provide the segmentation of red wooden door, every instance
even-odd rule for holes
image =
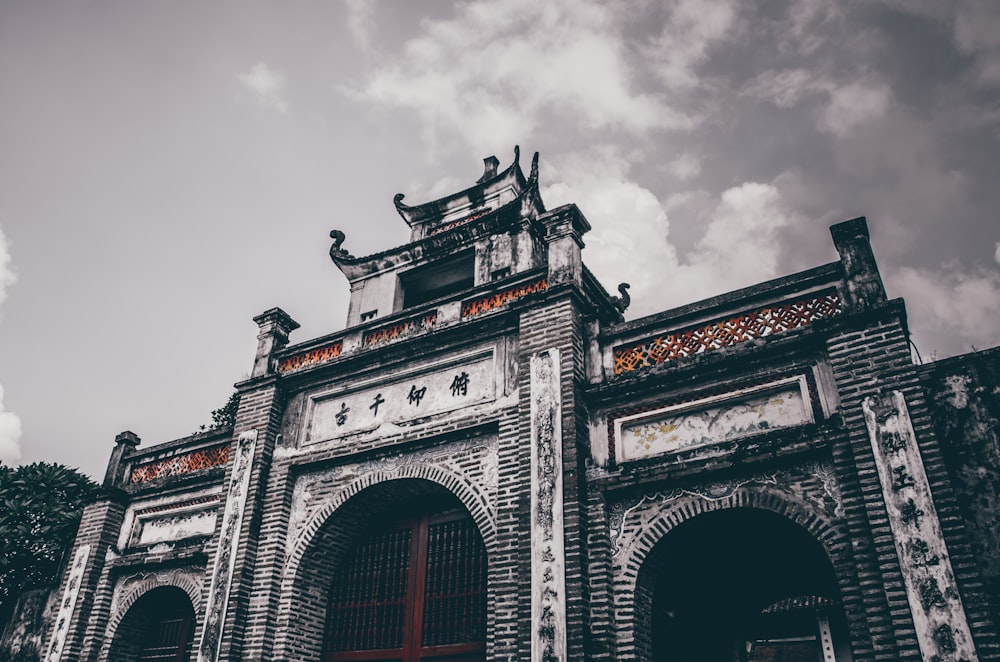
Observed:
[[[331,588],[326,631],[324,661],[331,662],[354,660],[408,662],[427,660],[454,662],[477,662],[485,659],[486,590],[486,553],[475,523],[467,514],[457,515],[452,513],[421,516],[397,523],[362,540],[348,556]]]

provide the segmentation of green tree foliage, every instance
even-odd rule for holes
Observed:
[[[84,506],[95,493],[97,486],[91,479],[77,470],[59,464],[38,462],[14,468],[0,465],[0,629],[9,618],[21,591],[46,585],[55,581],[62,557],[76,531]]]
[[[225,429],[230,429],[234,427],[236,414],[240,401],[240,397],[239,393],[234,391],[224,406],[211,412],[212,422],[208,427],[202,425],[200,430],[215,431]]]

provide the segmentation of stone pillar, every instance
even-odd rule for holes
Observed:
[[[848,300],[847,305],[854,310],[864,310],[878,306],[886,301],[886,295],[870,243],[866,217],[859,217],[831,226],[830,231],[844,269]]]
[[[979,658],[973,642],[966,614],[912,425],[904,396],[899,390],[865,398],[862,407],[894,541],[919,645],[924,660],[961,660],[977,662]]]
[[[274,373],[276,369],[274,354],[287,345],[290,332],[300,327],[292,318],[280,308],[273,308],[255,317],[254,321],[259,325],[258,345],[251,377],[255,378]]]
[[[116,436],[115,441],[116,445],[111,455],[102,486],[105,488],[112,488],[117,486],[124,480],[123,471],[123,462],[134,452],[136,447],[140,444],[140,438],[134,433],[130,431],[123,431]]]
[[[97,498],[84,508],[80,525],[68,557],[69,561],[58,590],[58,611],[52,628],[43,644],[44,662],[60,662],[67,660],[96,659],[107,634],[104,627],[110,608],[111,593],[105,566],[108,552],[115,543],[120,532],[128,497],[121,489],[103,488]],[[136,437],[132,435],[118,445],[112,455],[112,466],[121,453],[129,449],[131,439]],[[116,482],[118,468],[109,467],[109,473]]]
[[[584,521],[586,517],[585,448],[587,437],[585,404],[578,394],[585,388],[583,325],[573,292],[565,292],[523,312],[519,327],[519,363],[518,372],[520,441],[522,449],[518,464],[530,471],[525,475],[518,528],[522,542],[520,558],[518,642],[518,660],[589,660],[590,634],[588,624],[589,580]]]
[[[530,359],[531,473],[530,524],[531,564],[531,660],[546,662],[567,660],[566,625],[565,565],[562,462],[561,388],[559,350],[554,348],[533,354]]]
[[[234,447],[228,475],[226,500],[219,533],[215,541],[215,550],[209,576],[209,590],[204,613],[205,619],[198,645],[197,662],[214,662],[219,659],[223,628],[226,622],[236,565],[237,554],[242,537],[252,464],[258,436],[256,429],[240,434]]]
[[[544,225],[546,229],[544,240],[548,248],[548,283],[550,287],[559,284],[573,283],[579,286],[582,281],[582,266],[581,251],[584,246],[582,235],[592,228],[576,205],[570,204],[552,210],[538,217],[538,221]]]

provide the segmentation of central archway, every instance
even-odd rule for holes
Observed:
[[[453,496],[441,494],[422,497],[397,506],[388,517],[362,534],[344,559],[331,585],[323,657],[328,662],[344,662],[352,660],[383,660],[460,662],[485,659],[486,621],[486,551],[472,517]]]
[[[275,657],[282,659],[321,659],[326,661],[371,660],[466,662],[485,659],[489,617],[488,540],[477,516],[476,501],[425,478],[395,478],[368,484],[356,492],[349,486],[342,491],[348,495],[327,515],[320,511],[315,519],[323,518],[307,541],[293,556],[289,583],[283,592],[289,602],[276,623]]]
[[[847,659],[844,652],[835,650],[834,638],[843,640],[845,627],[835,572],[822,546],[809,532],[780,514],[751,508],[736,508],[700,514],[674,528],[656,544],[639,571],[636,606],[643,614],[648,659],[676,662],[753,662],[760,660],[791,662],[814,662]]]

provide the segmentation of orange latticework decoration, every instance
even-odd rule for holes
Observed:
[[[547,287],[547,280],[543,278],[537,281],[522,284],[507,290],[499,292],[477,299],[464,302],[461,309],[461,318],[470,317],[502,307],[513,301],[534,293],[544,291]]]
[[[362,343],[364,347],[373,347],[393,342],[428,329],[434,326],[437,322],[437,311],[425,315],[407,320],[388,326],[368,331],[363,335]]]
[[[278,367],[279,373],[283,373],[293,371],[332,359],[340,356],[343,348],[343,344],[340,340],[328,345],[294,355],[281,360]]]
[[[614,348],[614,374],[619,374],[641,370],[664,362],[686,357],[806,326],[818,320],[832,317],[842,312],[842,304],[837,294],[830,292],[808,299],[781,304],[744,314],[731,319],[651,338],[635,345],[623,346]]]
[[[484,216],[490,212],[490,209],[481,209],[475,211],[468,216],[437,227],[430,230],[429,235],[434,235],[471,222]]]
[[[228,443],[223,445],[215,446],[139,465],[132,469],[130,477],[130,483],[139,483],[146,482],[163,477],[180,475],[212,467],[223,465],[227,463],[230,455],[230,447]]]

